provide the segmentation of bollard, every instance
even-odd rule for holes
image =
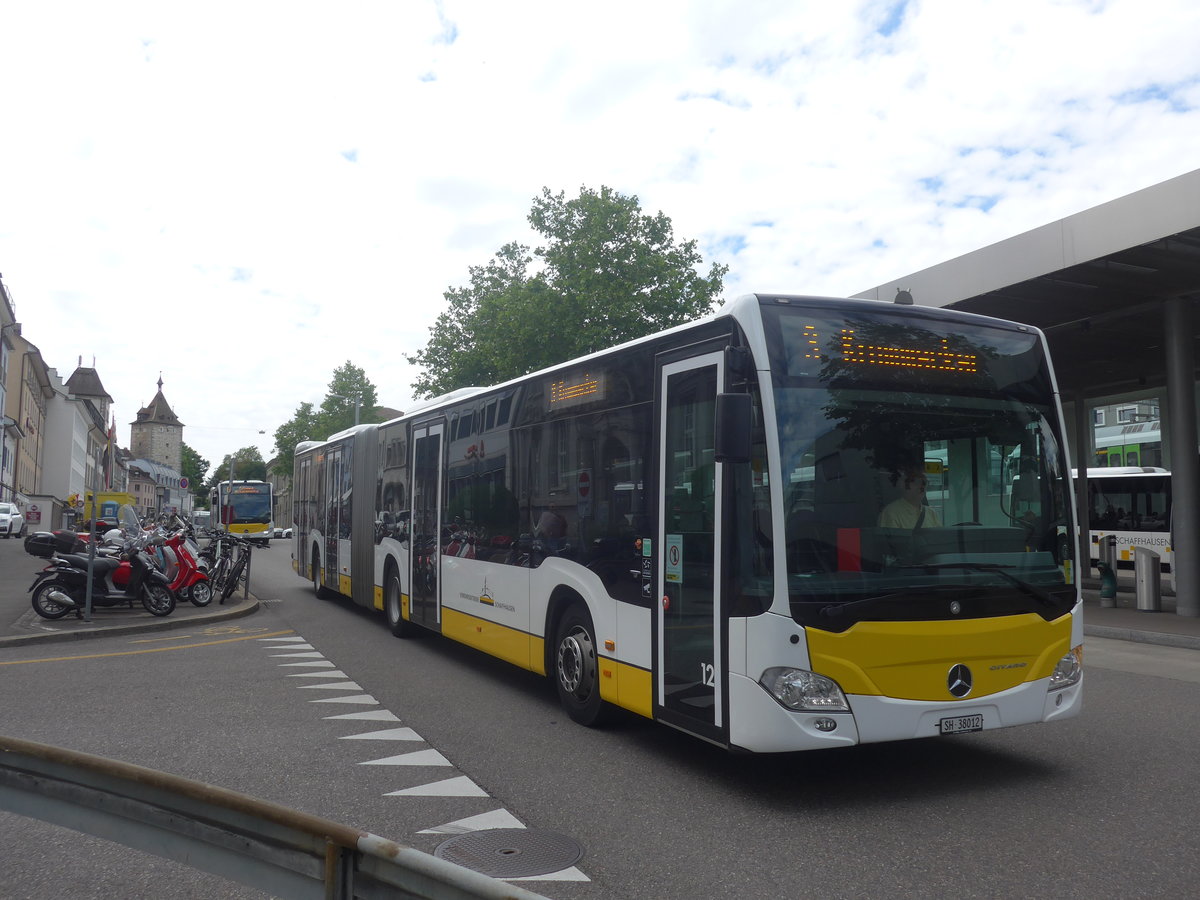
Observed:
[[[1141,611],[1161,612],[1161,567],[1159,554],[1148,547],[1134,547],[1136,608]]]
[[[1100,574],[1100,606],[1105,607],[1114,607],[1117,587],[1116,573],[1105,562],[1101,561],[1096,564]]]
[[[1097,566],[1101,578],[1100,597],[1100,606],[1108,608],[1115,607],[1115,600],[1117,588],[1116,567],[1116,535],[1108,535],[1100,538],[1099,555]]]

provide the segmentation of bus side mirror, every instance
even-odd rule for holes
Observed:
[[[752,413],[751,395],[743,393],[721,393],[716,395],[715,416],[715,461],[722,463],[746,463],[750,461],[751,454]]]

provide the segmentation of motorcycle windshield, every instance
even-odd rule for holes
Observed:
[[[119,520],[122,528],[126,534],[131,536],[138,534],[141,530],[140,524],[137,516],[132,506],[125,504],[120,507],[119,514]]]

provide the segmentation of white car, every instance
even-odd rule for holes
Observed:
[[[22,513],[14,503],[0,503],[0,533],[6,539],[14,535],[19,537],[25,533],[25,521]]]
[[[276,538],[288,538],[292,537],[292,528],[287,528],[275,527],[272,535]]]

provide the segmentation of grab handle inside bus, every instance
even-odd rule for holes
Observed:
[[[751,442],[752,420],[751,395],[743,393],[720,393],[716,395],[715,418],[715,461],[723,463],[748,463],[751,457]]]

